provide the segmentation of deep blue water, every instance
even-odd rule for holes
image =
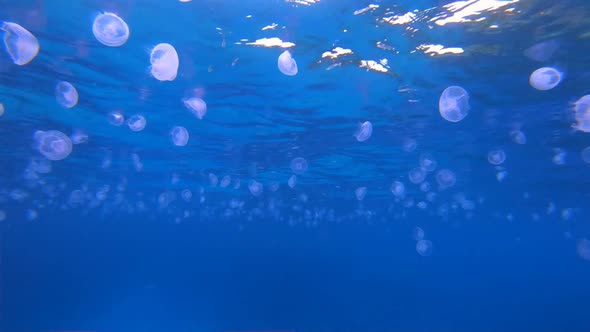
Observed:
[[[590,5],[586,0],[356,1],[295,1],[135,0],[0,0],[0,153],[0,332],[75,331],[290,331],[294,332],[381,331],[590,331],[590,128],[583,128],[579,100],[590,92]],[[103,12],[114,13],[128,24],[130,36],[120,47],[104,46],[92,32],[93,21]],[[150,53],[159,43],[171,43],[179,57],[175,79],[160,82],[150,69]],[[469,113],[458,122],[446,121],[439,110],[439,98],[449,86],[460,86],[469,94]],[[36,37],[40,50],[29,62],[19,65],[10,46],[15,40],[7,22],[17,24]],[[543,67],[555,68],[561,79],[551,90],[537,90],[529,81],[532,72]],[[47,132],[60,131],[74,145],[58,161],[47,154]],[[60,80],[72,83],[79,99],[71,109],[59,103],[55,90]],[[287,49],[299,68],[296,75],[284,75],[276,60]],[[188,110],[183,100],[200,97],[208,107],[201,119]],[[173,145],[171,129],[182,125],[190,135],[185,146]],[[143,115],[147,123],[142,131],[132,131],[128,124],[133,115]],[[248,44],[273,37],[294,44],[270,47]],[[372,123],[372,135],[365,141],[356,139],[361,123]],[[290,167],[294,158],[304,158],[309,167],[301,172]],[[118,126],[109,122],[111,112],[118,112],[127,120]],[[502,151],[506,160],[493,166],[491,151]],[[323,52],[336,53],[338,46],[352,53],[331,58]],[[435,44],[450,54],[429,53]],[[392,186],[401,182],[405,192],[395,194]],[[454,181],[444,182],[443,174],[452,174]]]

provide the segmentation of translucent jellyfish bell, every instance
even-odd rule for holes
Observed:
[[[144,129],[146,125],[146,118],[141,115],[134,115],[128,119],[127,123],[129,127],[132,131],[140,131]]]
[[[357,141],[362,142],[366,141],[367,140],[371,137],[373,128],[372,123],[368,121],[366,121],[360,125],[357,131],[354,136],[356,137]]]
[[[176,127],[173,127],[170,133],[173,144],[177,146],[185,146],[187,143],[189,138],[189,134],[187,130],[183,127],[179,126],[174,126]]]
[[[290,164],[291,169],[295,174],[299,175],[305,173],[308,168],[308,164],[306,160],[305,159],[301,157],[297,157],[292,160]]]
[[[199,119],[203,118],[207,111],[207,106],[205,102],[200,98],[199,98],[193,97],[195,98],[191,98],[185,99],[183,100],[185,107]]]
[[[450,122],[458,122],[466,117],[470,108],[469,101],[469,95],[466,90],[461,87],[457,86],[450,86],[444,90],[440,97],[439,102],[439,111],[442,117],[446,120]]]
[[[504,150],[500,149],[495,149],[488,152],[488,162],[493,165],[500,165],[505,162],[506,156]]]
[[[129,28],[125,21],[115,14],[106,12],[98,15],[94,20],[92,29],[95,37],[98,41],[107,46],[116,47],[123,45],[129,39]]]
[[[562,79],[562,73],[551,67],[544,67],[536,70],[530,75],[529,80],[530,85],[535,89],[543,91],[552,89],[560,83]]]
[[[585,95],[575,102],[574,107],[574,113],[576,121],[574,128],[584,132],[590,132],[590,95]]]
[[[432,242],[429,240],[423,240],[425,239],[417,241],[416,247],[416,251],[422,256],[430,256],[432,253]]]
[[[72,149],[72,143],[69,137],[63,133],[59,131],[53,130],[47,131],[39,131],[35,132],[34,137],[37,144],[37,147],[40,153],[50,160],[61,160],[66,158],[71,153]]]
[[[297,74],[298,72],[298,68],[296,62],[292,57],[290,52],[286,49],[278,58],[278,68],[282,74],[289,76],[293,76]]]
[[[55,94],[57,102],[61,105],[66,108],[71,108],[75,106],[78,102],[79,96],[77,91],[75,87],[70,83],[66,81],[62,81],[57,84],[55,90]]]
[[[0,21],[0,30],[4,30],[4,45],[13,62],[14,63],[21,66],[27,64],[35,58],[39,51],[39,43],[36,37],[30,32],[21,26],[15,23]]]
[[[157,79],[161,81],[172,81],[176,78],[179,65],[179,60],[178,55],[174,47],[167,43],[160,43],[154,47],[150,54],[151,74]]]

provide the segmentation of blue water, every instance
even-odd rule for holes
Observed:
[[[0,332],[74,331],[290,331],[294,332],[551,331],[590,331],[590,149],[590,133],[577,129],[576,101],[590,93],[590,6],[586,0],[440,1],[335,1],[95,0],[0,0],[0,21],[16,23],[37,37],[39,53],[25,65],[16,64],[5,41],[0,51]],[[92,32],[93,20],[102,12],[116,13],[129,26],[130,36],[122,46],[110,47],[99,42]],[[171,81],[157,81],[150,69],[150,52],[159,42],[172,44],[179,56],[177,76]],[[461,86],[469,95],[469,114],[457,123],[445,120],[439,111],[439,97],[450,86]],[[60,160],[51,160],[40,147],[40,136],[54,129],[78,143]],[[528,83],[531,72],[542,67],[554,67],[562,77],[557,87],[541,92]],[[59,81],[69,81],[79,93],[77,105],[68,109],[59,103],[54,91]],[[145,129],[132,132],[126,122],[118,126],[109,123],[109,113],[117,111],[127,120],[136,114],[146,117]],[[298,67],[296,76],[284,75],[277,66],[278,58],[287,48]],[[186,98],[202,98],[208,108],[201,120],[184,106]],[[173,145],[170,130],[182,125],[190,135],[186,146]],[[249,45],[259,39],[275,37],[294,46],[272,47]],[[365,142],[356,139],[361,123],[370,121],[373,133]],[[489,152],[503,150],[506,160],[495,166],[488,159]],[[292,159],[304,157],[309,168],[302,172],[290,168]],[[440,185],[440,170],[451,170],[456,182]],[[321,55],[338,47],[353,52],[333,59]],[[404,194],[392,193],[394,180],[403,183]],[[426,53],[435,44],[450,54]],[[425,175],[424,179],[409,178],[412,171]],[[425,158],[436,163],[434,170],[422,162]],[[462,10],[479,9],[467,17]]]

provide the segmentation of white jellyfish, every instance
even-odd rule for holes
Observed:
[[[128,40],[130,31],[128,26],[125,21],[115,14],[106,12],[98,15],[94,20],[92,29],[95,37],[99,42],[107,46],[116,47],[123,45]]]
[[[426,173],[422,168],[418,167],[409,171],[408,176],[410,181],[414,184],[418,184],[424,181],[425,177],[426,177]]]
[[[444,119],[450,122],[458,122],[466,117],[470,109],[469,100],[469,95],[466,90],[458,86],[450,86],[444,90],[439,99],[439,112]]]
[[[27,64],[35,58],[39,51],[39,43],[36,37],[30,32],[18,24],[10,22],[0,22],[0,30],[4,30],[4,45],[13,63],[21,66]]]
[[[146,118],[141,115],[134,115],[128,119],[127,123],[129,127],[132,131],[140,131],[144,129],[146,125]]]
[[[308,168],[308,164],[306,160],[305,159],[301,157],[297,157],[292,160],[290,164],[291,169],[294,173],[298,175],[302,174],[306,172]]]
[[[436,176],[436,180],[441,190],[454,186],[456,182],[456,178],[454,173],[450,170],[446,169],[442,169],[437,172]]]
[[[259,182],[255,180],[251,179],[248,184],[248,188],[252,195],[256,197],[261,195],[263,191],[263,185]]]
[[[422,239],[422,240],[417,241],[416,247],[416,251],[422,256],[430,256],[432,253],[432,243],[430,240],[426,240]]]
[[[363,187],[365,186],[361,187],[358,187],[355,191],[355,195],[357,199],[357,200],[362,201],[366,195],[367,191],[367,187]]]
[[[120,126],[124,123],[125,119],[122,113],[118,111],[111,111],[107,116],[108,122],[112,125],[116,126]]]
[[[493,165],[501,165],[505,160],[506,156],[505,152],[501,149],[494,149],[488,152],[488,162]]]
[[[530,75],[529,80],[530,85],[535,89],[543,91],[552,89],[560,83],[562,79],[562,74],[554,68],[550,67],[544,67],[536,70]]]
[[[362,142],[366,141],[367,140],[371,137],[373,129],[372,123],[368,121],[366,121],[361,124],[360,124],[358,129],[354,136],[356,137],[357,141]]]
[[[510,136],[513,142],[517,144],[526,144],[526,135],[520,130],[514,130],[510,132]]]
[[[290,52],[286,49],[278,58],[278,68],[281,72],[282,73],[289,76],[293,76],[297,74],[298,72],[298,68],[296,62],[292,57]]]
[[[187,143],[189,139],[189,134],[187,130],[184,127],[180,126],[176,126],[171,129],[170,133],[171,139],[174,145],[179,146],[185,146]]]
[[[56,161],[64,159],[69,156],[72,150],[72,142],[70,138],[63,133],[59,131],[55,130],[50,130],[48,131],[39,131],[35,132],[34,136],[39,152],[48,159]]]
[[[205,101],[200,98],[192,97],[194,98],[183,99],[183,102],[186,108],[194,114],[198,119],[202,119],[205,115],[207,111],[207,106],[205,102]]]
[[[173,81],[177,75],[179,64],[178,54],[173,46],[167,43],[160,43],[153,48],[150,55],[151,73],[157,80],[164,81]]]
[[[392,186],[391,184],[390,190],[396,198],[404,198],[405,194],[405,186],[402,182],[398,181],[393,181]]]
[[[297,179],[296,175],[292,175],[288,180],[287,182],[289,187],[292,188],[296,187]]]
[[[430,154],[426,153],[420,155],[419,161],[421,168],[428,172],[431,172],[435,170],[437,166],[437,162],[436,161]]]
[[[585,95],[575,102],[574,107],[574,112],[576,123],[572,126],[576,129],[585,132],[590,132],[590,95]]]
[[[55,94],[57,102],[62,106],[66,108],[71,108],[75,106],[78,102],[79,96],[77,91],[75,87],[70,83],[66,81],[61,81],[56,84],[55,90]]]

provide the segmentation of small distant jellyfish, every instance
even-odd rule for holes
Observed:
[[[171,139],[174,145],[179,146],[185,146],[187,143],[189,139],[189,134],[187,130],[184,127],[180,126],[174,126],[170,132]]]
[[[296,175],[292,175],[288,180],[287,183],[290,188],[294,188],[295,187],[297,182],[297,178]]]
[[[574,111],[575,115],[576,123],[573,127],[576,129],[587,133],[590,132],[590,95],[585,95],[575,102],[574,107]]]
[[[522,131],[518,130],[514,130],[510,132],[510,136],[513,142],[517,144],[522,144],[520,145],[526,144],[526,136]]]
[[[35,58],[39,51],[39,43],[36,37],[30,32],[18,24],[10,22],[0,22],[0,29],[5,32],[3,40],[4,40],[4,45],[13,63],[21,66],[29,63]]]
[[[62,81],[56,84],[55,90],[55,94],[57,102],[62,106],[66,108],[71,108],[75,106],[78,102],[79,96],[77,91],[75,87],[70,83],[66,81]]]
[[[72,150],[72,143],[69,137],[63,133],[59,131],[55,130],[50,130],[48,131],[39,131],[35,132],[34,136],[39,152],[48,159],[53,161],[62,160],[69,156]]]
[[[193,98],[184,99],[183,102],[186,108],[192,113],[199,119],[203,119],[207,111],[207,106],[204,100],[195,97]]]
[[[430,240],[426,240],[422,239],[422,240],[417,241],[416,247],[416,251],[422,256],[430,256],[432,253],[432,243]]]
[[[5,220],[7,216],[5,212],[2,210],[0,210],[0,222],[4,221]]]
[[[529,80],[530,85],[534,88],[538,90],[544,91],[552,89],[558,85],[562,79],[562,74],[554,68],[550,67],[544,67],[536,70],[530,75]]]
[[[563,165],[566,163],[565,158],[566,160],[567,152],[564,150],[559,148],[555,148],[554,151],[554,155],[552,159],[553,163],[557,165]]]
[[[496,178],[498,182],[503,182],[506,178],[508,176],[508,172],[504,170],[500,171],[498,171],[496,175]]]
[[[413,239],[417,241],[423,240],[424,239],[425,233],[423,229],[417,226],[413,228]]]
[[[405,152],[411,152],[415,151],[417,147],[417,143],[416,140],[410,138],[406,138],[408,139],[405,139],[403,144],[403,148]]]
[[[5,110],[4,106],[1,102],[0,104],[0,117],[4,114]]]
[[[129,127],[132,131],[140,131],[144,129],[146,125],[146,118],[141,115],[134,115],[128,119],[127,123]]]
[[[158,81],[173,81],[177,75],[179,64],[178,54],[173,46],[167,43],[160,43],[153,48],[150,55],[151,73]]]
[[[209,179],[209,183],[211,187],[216,187],[218,185],[219,181],[218,176],[213,173],[209,173],[208,175]]]
[[[306,172],[308,168],[308,164],[306,160],[305,159],[301,157],[297,157],[292,160],[290,164],[291,169],[295,174],[300,175]]]
[[[80,130],[75,130],[70,137],[72,142],[74,145],[86,143],[88,140],[88,134]]]
[[[393,181],[392,186],[391,184],[390,190],[395,197],[399,198],[403,198],[405,194],[405,186],[402,182],[398,181]]]
[[[493,165],[500,165],[504,162],[506,157],[505,152],[501,149],[495,149],[488,152],[488,162]]]
[[[419,161],[421,168],[428,172],[431,172],[435,170],[437,166],[437,163],[435,159],[429,154],[426,153],[421,155]]]
[[[590,146],[584,148],[581,153],[581,157],[584,162],[588,164],[590,164]]]
[[[117,47],[123,45],[128,40],[130,31],[128,26],[125,21],[115,14],[106,12],[98,15],[94,20],[92,29],[95,37],[99,42],[106,46],[113,47]]]
[[[356,137],[357,141],[362,142],[366,141],[367,140],[371,137],[373,129],[372,123],[368,121],[366,121],[361,124],[360,125],[357,131],[354,136]]]
[[[447,169],[442,169],[437,172],[436,176],[436,180],[439,185],[440,188],[443,189],[449,188],[455,185],[456,181],[456,179],[455,175],[451,170]]]
[[[559,42],[555,40],[549,40],[542,42],[538,43],[528,48],[524,51],[524,55],[532,60],[539,62],[543,62],[548,60],[551,58],[555,51],[557,51],[559,47]]]
[[[582,239],[577,242],[577,252],[580,257],[585,260],[590,261],[590,241],[586,239]]]
[[[289,76],[293,76],[297,74],[298,72],[298,68],[296,62],[292,57],[290,52],[286,49],[278,58],[278,68],[282,74]]]
[[[426,173],[422,168],[418,167],[409,171],[408,176],[410,181],[414,184],[418,184],[424,181],[426,176]]]
[[[367,191],[367,187],[360,187],[355,190],[355,195],[357,199],[357,200],[362,201],[366,195]]]
[[[249,190],[253,196],[257,197],[261,195],[263,191],[263,185],[259,182],[255,180],[250,180],[248,184],[248,188]]]
[[[229,186],[231,183],[231,177],[228,175],[224,175],[226,176],[223,176],[220,182],[220,186],[221,188],[225,188]]]
[[[439,112],[444,119],[450,122],[458,122],[466,117],[470,109],[469,100],[469,95],[466,90],[458,86],[450,86],[444,90],[439,99]]]
[[[125,119],[122,113],[117,111],[112,111],[107,115],[107,119],[110,124],[116,126],[121,126],[125,121]]]

